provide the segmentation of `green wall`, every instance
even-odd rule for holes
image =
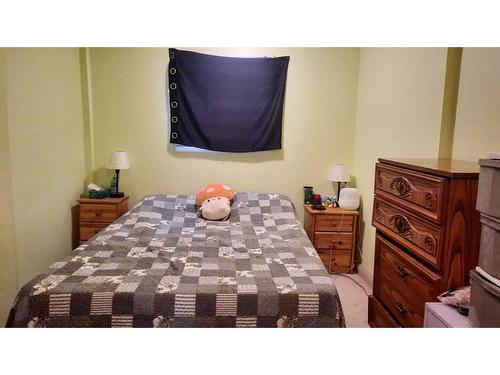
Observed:
[[[373,270],[375,231],[371,224],[375,167],[375,163],[379,157],[437,158],[439,149],[447,55],[447,48],[361,48],[356,131],[354,155],[354,172],[362,199],[361,231],[362,239],[363,266],[370,274]]]
[[[453,158],[476,161],[481,158],[485,158],[490,151],[500,152],[500,48],[464,48],[462,59],[455,128],[455,135],[453,141]]]
[[[13,213],[13,201],[11,169],[9,150],[9,132],[7,120],[7,112],[6,93],[4,68],[5,64],[4,51],[0,50],[0,325],[5,322],[10,306],[15,297],[18,287],[16,257],[16,251],[14,231]]]
[[[284,110],[282,150],[247,154],[195,154],[178,153],[168,144],[165,81],[166,66],[168,62],[168,50],[164,48],[124,49],[90,49],[94,150],[97,183],[108,185],[114,172],[104,169],[114,150],[128,151],[131,167],[120,174],[122,190],[129,194],[133,204],[147,194],[194,194],[207,183],[216,182],[224,183],[239,191],[264,191],[279,192],[289,195],[302,217],[302,185],[312,185],[318,193],[329,194],[333,192],[332,183],[327,181],[328,169],[336,162],[344,162],[352,172],[359,55],[359,49],[328,48],[252,49],[193,49],[198,51],[216,54],[244,56],[290,56]]]
[[[0,241],[2,247],[0,257],[9,264],[2,264],[2,275],[0,281],[2,285],[21,286],[38,274],[44,271],[50,264],[71,252],[74,240],[75,204],[81,193],[84,174],[83,130],[79,56],[76,48],[21,48],[0,50],[3,62],[1,66],[3,99],[2,138],[2,173],[10,178],[2,179],[1,193],[5,192],[10,204],[2,208],[1,216],[7,217]],[[13,298],[2,298],[0,304],[0,320],[4,320]],[[14,268],[12,260],[15,256],[17,262]],[[4,268],[9,268],[9,273],[4,273]],[[12,240],[5,243],[4,238]]]

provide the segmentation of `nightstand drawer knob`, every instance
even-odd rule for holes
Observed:
[[[99,217],[103,214],[99,211],[96,211],[95,214],[98,218]]]

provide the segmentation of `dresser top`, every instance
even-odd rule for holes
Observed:
[[[390,158],[392,159],[378,158],[379,162],[409,169],[446,177],[457,177],[478,178],[479,166],[477,162],[447,159],[424,159],[402,158]]]

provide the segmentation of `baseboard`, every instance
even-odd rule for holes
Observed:
[[[358,267],[358,274],[363,281],[366,282],[373,290],[373,273],[369,270],[362,264],[359,264]]]

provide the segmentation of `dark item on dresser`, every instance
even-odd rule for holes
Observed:
[[[100,199],[82,198],[78,200],[79,205],[80,239],[80,244],[85,242],[97,234],[106,227],[128,211],[128,196],[121,198],[106,198]]]
[[[352,273],[354,269],[354,256],[358,215],[358,211],[349,211],[338,208],[328,207],[323,210],[316,210],[310,205],[304,205],[304,228],[310,240],[313,244],[324,265],[329,273]]]
[[[373,295],[369,299],[369,324],[373,327],[422,327],[424,318],[425,302],[435,302],[440,293],[469,285],[469,271],[475,267],[478,260],[480,231],[479,212],[475,210],[479,167],[473,162],[431,159],[380,159],[376,166],[374,187],[375,193],[372,222],[376,229],[374,282]]]

